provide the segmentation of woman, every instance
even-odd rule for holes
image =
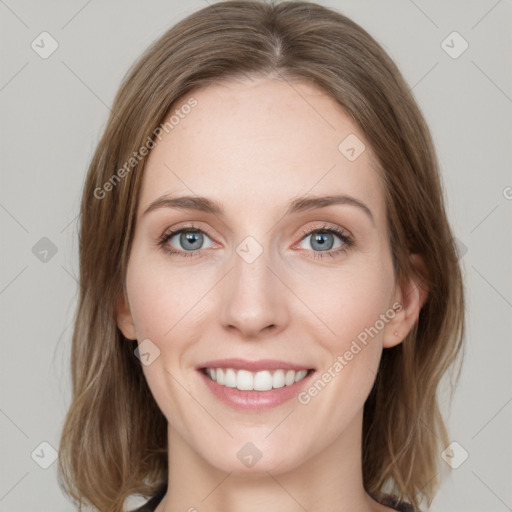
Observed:
[[[153,496],[141,511],[357,510],[362,512],[417,509],[432,502],[438,484],[439,454],[449,442],[436,397],[437,384],[461,351],[464,327],[463,286],[454,242],[447,220],[433,144],[425,121],[397,67],[364,29],[337,12],[309,2],[284,2],[276,5],[255,1],[226,1],[208,6],[177,24],[152,45],[128,73],[115,99],[111,116],[89,168],[81,206],[80,253],[80,293],[72,350],[73,400],[63,428],[59,457],[61,485],[80,507],[84,503],[103,511],[121,511],[130,495]]]

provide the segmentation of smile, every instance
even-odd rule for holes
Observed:
[[[247,361],[239,359],[225,359],[205,362],[196,368],[197,372],[207,389],[217,400],[231,408],[248,413],[252,413],[277,407],[296,398],[303,388],[308,385],[316,371],[312,368],[298,364],[274,360]]]
[[[220,385],[231,388],[236,388],[241,391],[268,391],[285,387],[301,381],[307,376],[309,370],[298,370],[300,371],[279,369],[275,370],[265,370],[254,372],[241,369],[237,370],[232,368],[204,368],[203,371],[207,377],[216,382]]]

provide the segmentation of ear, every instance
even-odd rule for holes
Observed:
[[[137,339],[135,327],[129,306],[125,295],[122,291],[116,302],[116,318],[117,324],[119,328],[125,337],[125,338],[133,340]]]
[[[395,314],[386,325],[383,342],[383,348],[389,348],[394,347],[403,341],[418,319],[420,311],[428,296],[428,291],[424,278],[428,274],[423,260],[419,254],[411,254],[411,263],[414,270],[413,276],[409,278],[404,278],[396,287],[392,305]]]

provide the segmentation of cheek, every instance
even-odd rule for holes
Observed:
[[[393,279],[391,270],[381,271],[379,266],[363,266],[341,269],[335,275],[332,271],[325,273],[324,279],[318,279],[319,275],[313,280],[303,282],[299,294],[304,298],[304,302],[309,305],[325,328],[327,335],[322,338],[330,349],[337,352],[342,349],[360,334],[366,332],[376,324],[380,335],[385,324],[378,320],[388,309],[393,290]],[[373,338],[378,337],[372,329]]]
[[[130,299],[130,307],[135,325],[138,339],[150,338],[158,345],[173,337],[184,323],[189,330],[202,311],[201,299],[208,291],[210,284],[185,268],[177,269],[168,264],[159,262],[155,264],[141,258],[134,257],[129,266],[127,276],[127,286]]]
[[[321,381],[304,398],[303,404],[311,400],[317,403],[317,407],[325,407],[333,412],[334,416],[346,417],[347,406],[353,413],[363,405],[374,383],[382,351],[382,337],[388,323],[394,316],[394,311],[390,307],[390,301],[394,287],[392,269],[377,265],[353,266],[345,272],[340,271],[335,279],[332,272],[326,273],[324,282],[329,286],[312,286],[312,282],[305,282],[300,292],[308,304],[314,305],[313,311],[321,323],[312,315],[308,315],[312,336],[314,332],[313,323],[317,330],[315,340],[318,347],[323,349],[324,355],[318,377]],[[339,403],[345,403],[344,409],[339,407]]]
[[[141,251],[142,254],[132,253],[127,274],[127,286],[131,312],[139,343],[148,338],[157,348],[159,352],[153,363],[142,367],[146,380],[157,403],[169,422],[172,417],[172,423],[185,432],[189,425],[184,426],[183,422],[190,414],[190,398],[180,385],[185,381],[182,365],[188,350],[194,343],[197,323],[202,316],[203,305],[200,300],[208,290],[206,282],[184,268],[178,269],[165,262],[155,261]]]

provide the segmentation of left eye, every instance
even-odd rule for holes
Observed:
[[[346,243],[345,237],[334,230],[326,229],[313,231],[306,235],[301,241],[309,241],[309,247],[302,247],[309,250],[317,251],[321,251],[321,252],[339,248],[343,243]],[[338,245],[334,247],[336,237],[339,240]]]

